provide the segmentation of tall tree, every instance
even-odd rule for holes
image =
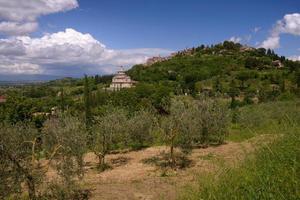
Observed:
[[[60,93],[60,104],[61,110],[64,114],[65,109],[65,105],[64,90],[62,86]]]
[[[89,129],[91,124],[92,119],[91,108],[91,98],[90,89],[89,80],[87,75],[85,75],[84,80],[84,100],[85,116],[85,124],[87,129]]]

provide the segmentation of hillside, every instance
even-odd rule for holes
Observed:
[[[243,46],[241,44],[225,41],[224,43],[210,46],[201,46],[181,51],[173,54],[169,57],[152,59],[150,64],[136,65],[126,72],[135,80],[138,81],[136,87],[115,92],[106,91],[104,88],[109,86],[112,76],[108,75],[101,76],[99,75],[88,77],[89,90],[91,90],[91,100],[92,112],[97,115],[104,111],[99,107],[111,106],[125,108],[131,112],[143,109],[154,109],[160,113],[167,113],[170,98],[175,95],[191,95],[195,97],[199,96],[219,97],[230,103],[231,108],[255,103],[278,100],[290,100],[299,97],[300,79],[300,62],[294,62],[276,54],[272,51],[261,48],[259,49]],[[2,114],[0,118],[12,120],[19,119],[28,119],[35,112],[50,112],[52,107],[66,107],[71,111],[76,113],[84,108],[83,98],[85,81],[83,79],[65,78],[64,79],[56,80],[41,84],[16,87],[2,88],[0,94],[8,96],[11,101],[7,101],[7,106],[1,106]],[[63,92],[63,99],[58,95]],[[17,106],[18,110],[10,109]]]
[[[289,92],[294,93],[299,83],[299,78],[300,62],[295,62],[288,60],[283,56],[279,56],[269,49],[259,48],[259,49],[243,46],[237,43],[225,41],[223,44],[219,44],[208,47],[202,46],[185,50],[177,53],[171,57],[155,63],[151,65],[137,65],[127,72],[136,81],[148,83],[159,83],[176,87],[178,92],[194,94],[201,92],[207,91],[211,94],[218,92],[223,94],[234,93],[234,95],[244,94],[244,96],[259,96],[263,99],[273,98],[279,95],[280,92]],[[266,95],[269,97],[262,97]]]

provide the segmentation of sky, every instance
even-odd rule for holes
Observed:
[[[47,0],[0,0],[0,75],[28,75],[37,74],[67,76],[81,76],[85,74],[107,74],[114,73],[121,65],[129,68],[135,64],[143,63],[152,56],[166,56],[175,51],[203,44],[215,44],[228,40],[255,47],[261,47],[274,49],[279,54],[294,60],[300,60],[300,0],[294,0],[196,0]]]

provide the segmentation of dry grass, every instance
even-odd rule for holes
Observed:
[[[107,162],[112,168],[101,173],[96,169],[97,163],[97,158],[93,153],[89,153],[85,156],[86,168],[86,173],[83,181],[83,185],[91,190],[92,194],[92,199],[100,199],[129,200],[142,199],[146,200],[155,199],[176,199],[178,190],[188,183],[190,184],[196,180],[199,173],[216,171],[225,166],[235,166],[247,156],[251,155],[254,150],[254,146],[257,146],[257,142],[262,143],[270,140],[271,135],[259,136],[240,143],[231,142],[218,146],[198,149],[194,149],[188,157],[194,164],[183,170],[172,170],[164,171],[153,165],[149,164],[145,164],[144,159],[148,159],[159,155],[169,150],[165,146],[156,147],[152,147],[142,150],[110,155],[107,156]]]

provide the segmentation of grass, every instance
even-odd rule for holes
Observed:
[[[268,199],[285,200],[283,199],[293,200],[300,199],[300,142],[299,103],[295,102],[277,102],[249,107],[241,111],[244,116],[248,117],[248,129],[241,132],[241,136],[238,135],[238,130],[243,128],[245,122],[239,121],[238,127],[232,127],[236,132],[229,137],[232,140],[240,141],[258,134],[267,133],[279,133],[279,137],[272,142],[263,145],[255,151],[254,155],[249,157],[237,168],[223,168],[220,172],[213,174],[203,174],[199,176],[199,180],[196,186],[187,186],[180,197],[180,199],[196,200],[201,199],[215,200],[224,199],[237,200],[241,199],[245,200]],[[258,113],[262,112],[263,117],[258,116],[261,121],[252,120],[249,116],[254,117],[253,112]]]
[[[232,123],[229,129],[229,134],[227,140],[236,142],[240,142],[261,134],[272,134],[284,131],[286,123],[284,125],[283,122],[296,123],[300,123],[300,100],[298,99],[294,101],[271,102],[254,105],[245,106],[238,109],[237,114],[237,118],[236,123]]]

